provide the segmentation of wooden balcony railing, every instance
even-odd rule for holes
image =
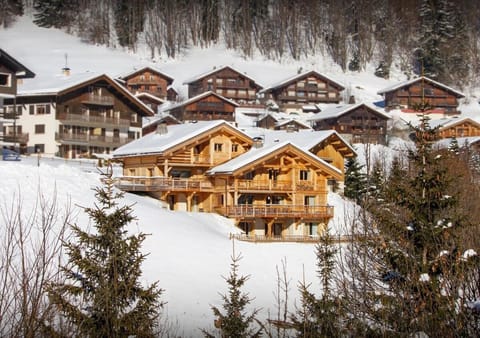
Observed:
[[[117,177],[115,184],[119,189],[126,191],[139,191],[143,192],[152,191],[213,191],[213,186],[210,181],[199,179],[186,179],[162,177],[141,177],[137,176],[135,177]]]
[[[86,114],[80,114],[68,113],[66,114],[59,114],[58,118],[60,121],[73,122],[78,122],[87,124],[98,125],[105,125],[122,126],[126,127],[130,126],[130,120],[126,119],[108,117],[104,116],[94,116]]]
[[[15,143],[24,144],[28,143],[29,139],[29,133],[18,133],[14,134],[13,132],[9,132],[4,134],[0,134],[3,142],[10,143]]]
[[[230,234],[230,238],[234,238],[238,240],[252,242],[293,242],[314,243],[318,243],[321,237],[318,235],[274,235],[270,236],[266,235],[262,235],[251,233],[248,234],[242,233],[240,234]],[[362,236],[342,235],[335,235],[331,237],[334,243],[343,243],[355,241],[364,241],[371,238],[366,237]]]
[[[88,143],[91,145],[117,147],[133,141],[135,139],[132,137],[125,137],[113,136],[97,135],[81,134],[61,133],[55,132],[55,140],[59,142],[69,142]]]
[[[82,101],[82,103],[93,104],[98,105],[109,106],[113,106],[114,104],[114,98],[109,96],[105,96],[92,94],[87,95]]]
[[[271,218],[275,217],[282,218],[294,217],[297,218],[312,219],[329,218],[333,217],[333,206],[305,205],[288,205],[266,204],[261,205],[240,205],[221,207],[216,208],[217,212],[225,216],[233,218]]]
[[[240,191],[291,191],[295,190],[310,191],[315,191],[313,183],[301,181],[294,184],[290,181],[282,180],[268,180],[264,181],[250,180],[237,180],[237,189]]]

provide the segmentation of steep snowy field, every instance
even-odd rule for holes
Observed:
[[[144,265],[144,277],[146,282],[159,281],[159,286],[165,290],[162,300],[167,302],[164,315],[178,328],[179,336],[199,336],[198,328],[211,327],[214,319],[209,305],[221,305],[220,293],[225,293],[226,284],[222,277],[228,275],[232,245],[229,234],[238,231],[229,220],[213,214],[174,212],[163,209],[158,201],[127,194],[124,202],[128,204],[135,203],[134,213],[139,219],[130,226],[133,232],[140,231],[151,234],[144,244],[143,251],[150,253]],[[140,65],[150,64],[146,57],[148,53],[140,47],[137,55],[99,46],[86,45],[77,38],[55,29],[46,29],[35,26],[27,16],[19,20],[11,29],[0,29],[0,46],[37,74],[35,79],[26,81],[19,89],[41,88],[58,76],[65,63],[65,54],[73,74],[88,71],[106,73],[114,77]],[[314,69],[341,82],[358,101],[375,102],[381,100],[376,91],[406,79],[401,73],[394,73],[389,81],[373,76],[371,69],[363,73],[342,73],[340,68],[327,59],[319,58],[278,63],[261,59],[247,60],[241,58],[234,52],[217,46],[207,50],[192,49],[176,60],[159,59],[154,65],[175,79],[174,86],[181,95],[186,96],[186,86],[181,85],[187,79],[221,65],[230,65],[245,72],[265,86],[295,74],[301,68],[305,70]],[[74,207],[77,223],[87,226],[89,221],[78,206],[91,206],[94,200],[92,188],[100,183],[98,172],[90,164],[41,158],[39,167],[35,157],[23,158],[21,162],[0,162],[0,211],[20,200],[23,207],[23,216],[28,217],[40,193],[50,199],[56,196],[60,207],[70,204]],[[235,242],[235,251],[242,254],[243,258],[240,263],[240,272],[251,276],[244,289],[254,298],[253,306],[261,309],[261,319],[275,312],[276,265],[281,267],[282,258],[286,260],[288,277],[290,281],[290,304],[292,311],[294,302],[298,302],[297,283],[304,277],[318,291],[315,267],[314,246],[310,244],[275,243],[257,244]],[[329,203],[335,206],[335,217],[330,226],[334,232],[340,232],[345,222],[352,218],[353,206],[333,193],[329,198]],[[474,117],[479,111],[474,89],[469,89],[468,112]],[[390,150],[380,147],[371,147],[377,156],[390,158]],[[360,148],[359,154],[362,159],[366,153]]]

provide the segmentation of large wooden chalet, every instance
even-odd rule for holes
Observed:
[[[426,105],[428,109],[425,113],[434,114],[438,114],[443,116],[459,114],[458,107],[459,103],[459,99],[463,98],[464,94],[454,89],[424,76],[415,78],[378,91],[378,94],[384,97],[386,111],[393,109],[401,109],[406,112],[418,113],[420,107],[422,110]]]
[[[281,110],[287,111],[303,111],[303,107],[307,107],[321,103],[339,103],[341,100],[341,93],[344,89],[344,86],[326,76],[314,71],[309,71],[299,74],[263,89],[259,92],[262,102],[266,103],[271,99],[278,105]]]
[[[37,89],[33,88],[24,90],[18,93],[16,103],[19,114],[17,125],[22,136],[19,141],[22,153],[41,153],[69,158],[89,157],[96,153],[109,153],[118,147],[142,136],[142,117],[154,115],[152,111],[115,80],[104,74],[96,75],[87,73],[53,77],[51,85]],[[10,107],[15,105],[15,101],[7,99],[4,103]],[[55,89],[44,89],[50,86]]]
[[[151,67],[146,66],[126,73],[119,76],[118,80],[125,85],[130,92],[136,95],[143,93],[147,93],[163,100],[176,101],[176,91],[170,89],[174,80],[173,78]]]
[[[343,181],[344,158],[355,155],[353,149],[334,131],[288,133],[282,131],[269,133],[253,138],[225,121],[201,121],[170,126],[160,125],[157,131],[117,149],[113,154],[113,159],[123,163],[123,176],[118,178],[117,186],[126,191],[146,193],[163,201],[173,210],[215,212],[234,219],[245,232],[245,240],[305,240],[317,238],[333,215],[333,207],[327,204],[328,184],[334,181]]]
[[[237,103],[219,95],[213,91],[208,91],[180,103],[174,105],[165,110],[164,112],[169,114],[180,121],[188,122],[193,121],[223,120],[231,123],[235,123],[235,110],[238,105]]]
[[[203,93],[210,91],[214,92],[219,95],[231,100],[241,105],[251,105],[256,103],[258,91],[263,88],[254,79],[230,66],[225,66],[220,68],[216,68],[208,72],[186,81],[182,84],[188,85],[188,97],[190,98],[195,97]]]
[[[310,125],[299,118],[294,114],[289,114],[273,112],[269,112],[260,117],[256,122],[256,126],[260,128],[276,130],[282,130],[297,131],[303,129],[311,129]]]
[[[2,49],[0,49],[0,133],[0,141],[4,145],[2,146],[15,147],[19,141],[26,136],[22,134],[21,126],[18,126],[16,122],[19,110],[16,103],[17,87],[18,82],[23,81],[23,79],[36,77],[34,73]],[[5,100],[9,100],[12,104],[8,106],[3,104]]]
[[[344,105],[327,108],[316,114],[315,117],[310,119],[312,125],[315,130],[325,130],[332,129],[336,131],[352,143],[363,143],[386,144],[387,130],[387,123],[390,118],[388,115],[378,110],[374,107],[363,103],[357,104]]]

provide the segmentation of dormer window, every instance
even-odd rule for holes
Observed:
[[[6,87],[10,87],[11,85],[11,74],[4,73],[0,73],[0,86]]]
[[[214,151],[217,152],[222,152],[222,150],[223,144],[221,143],[215,143],[214,146]]]

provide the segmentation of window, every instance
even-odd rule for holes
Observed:
[[[150,81],[154,81],[155,80],[155,76],[154,75],[150,75]]]
[[[238,144],[232,144],[232,152],[238,152]]]
[[[269,169],[268,173],[269,177],[269,180],[277,180],[279,174],[279,170],[277,169]]]
[[[217,152],[222,152],[222,150],[223,144],[219,143],[215,143],[214,146],[214,151]]]
[[[45,132],[45,125],[43,124],[36,124],[35,127],[35,134],[44,134]]]
[[[309,171],[307,170],[300,170],[299,175],[299,179],[302,180],[309,180]]]
[[[35,143],[34,148],[35,153],[44,153],[45,150],[43,149],[45,148],[44,144],[36,144]]]
[[[253,180],[255,175],[255,171],[249,171],[251,172],[247,172],[244,176],[245,179],[249,180]]]
[[[40,105],[36,105],[36,115],[39,115],[50,114],[50,105],[48,104],[38,104]]]
[[[30,115],[34,115],[35,110],[35,106],[33,105],[29,105],[29,113]]]
[[[11,86],[11,75],[9,74],[4,73],[0,73],[0,86],[8,87]]]
[[[131,122],[136,123],[137,121],[137,115],[136,113],[132,113],[131,116]]]

